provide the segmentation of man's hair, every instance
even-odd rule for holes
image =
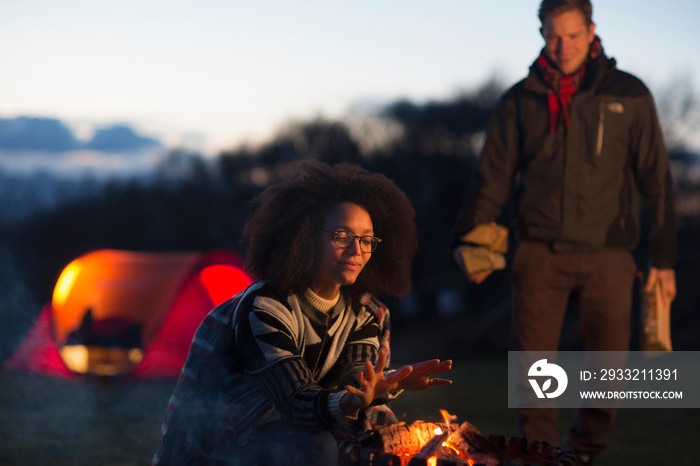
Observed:
[[[414,209],[404,192],[392,181],[383,175],[369,172],[360,167],[345,162],[332,167],[322,162],[301,162],[297,175],[268,188],[251,202],[252,212],[243,230],[243,239],[248,245],[246,269],[255,277],[267,279],[278,291],[285,293],[304,291],[310,285],[319,257],[319,235],[326,234],[322,230],[326,215],[332,207],[345,202],[355,203],[367,210],[373,223],[374,235],[383,239],[353,285],[346,287],[355,297],[366,292],[374,294],[387,293],[399,297],[405,296],[411,285],[411,264],[417,245],[417,235]]]
[[[589,26],[592,24],[592,6],[590,0],[542,0],[538,14],[541,23],[544,27],[545,20],[549,17],[555,16],[562,13],[573,10],[578,10],[582,12],[586,25]]]

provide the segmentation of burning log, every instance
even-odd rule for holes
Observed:
[[[450,435],[446,442],[447,446],[462,455],[473,460],[475,464],[482,464],[486,466],[494,466],[514,464],[513,460],[496,446],[475,427],[468,422],[463,422],[455,432]]]
[[[415,421],[409,425],[404,422],[388,426],[378,430],[376,434],[378,438],[376,442],[381,450],[398,456],[407,455],[414,455],[418,452],[435,437],[443,434],[443,432],[448,434],[457,429],[442,424],[420,421]]]
[[[529,465],[564,466],[575,466],[576,460],[572,452],[537,441],[528,444],[525,438],[514,436],[507,445],[503,436],[492,436],[488,439],[475,427],[466,421],[460,425],[451,424],[447,413],[443,413],[446,423],[436,423],[417,421],[410,424],[403,422],[376,430],[360,441],[348,439],[341,443],[342,459],[341,463],[356,466],[516,466],[520,460]]]
[[[418,458],[427,459],[439,455],[441,449],[445,441],[450,434],[449,430],[445,430],[445,431],[438,434],[436,429],[436,435],[427,442],[413,458]]]
[[[472,425],[466,422],[459,427],[452,424],[417,421],[410,424],[401,423],[385,427],[377,431],[371,443],[375,449],[401,458],[404,465],[417,466],[428,464],[443,464],[468,465],[483,464],[487,466],[505,465],[513,463],[512,459],[500,450]]]

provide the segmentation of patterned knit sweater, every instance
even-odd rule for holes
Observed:
[[[237,464],[237,451],[260,433],[285,425],[311,431],[337,428],[354,420],[342,412],[339,404],[346,384],[356,384],[356,375],[367,360],[376,362],[380,345],[389,348],[389,313],[381,303],[367,297],[355,303],[343,295],[334,303],[323,300],[309,291],[304,295],[279,296],[266,281],[258,281],[208,314],[195,334],[188,357],[166,411],[154,464]],[[371,420],[376,424],[395,422],[392,412],[380,407],[369,411]]]

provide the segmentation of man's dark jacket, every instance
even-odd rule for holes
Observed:
[[[495,110],[481,158],[476,188],[466,203],[456,225],[455,238],[459,237],[477,225],[495,221],[508,201],[514,186],[519,238],[547,242],[557,251],[585,251],[609,248],[633,250],[640,238],[640,195],[650,219],[653,267],[672,268],[675,262],[675,235],[672,190],[668,159],[651,94],[639,79],[616,68],[615,61],[602,55],[591,63],[569,109],[570,127],[562,126],[550,133],[550,114],[547,101],[547,88],[536,66],[531,67],[529,75],[506,92]]]

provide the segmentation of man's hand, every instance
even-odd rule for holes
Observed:
[[[471,245],[463,245],[456,247],[453,251],[453,258],[471,282],[478,284],[482,282],[495,270],[504,269],[506,265],[504,255],[500,253],[488,250],[487,247]]]
[[[469,280],[474,283],[479,284],[483,282],[492,272],[492,270],[484,270],[486,271],[477,272],[473,274],[469,275]]]
[[[661,290],[661,294],[664,306],[669,306],[674,299],[677,292],[676,288],[675,271],[672,269],[659,269],[651,267],[646,284],[645,291],[650,292],[656,282],[658,282]]]

